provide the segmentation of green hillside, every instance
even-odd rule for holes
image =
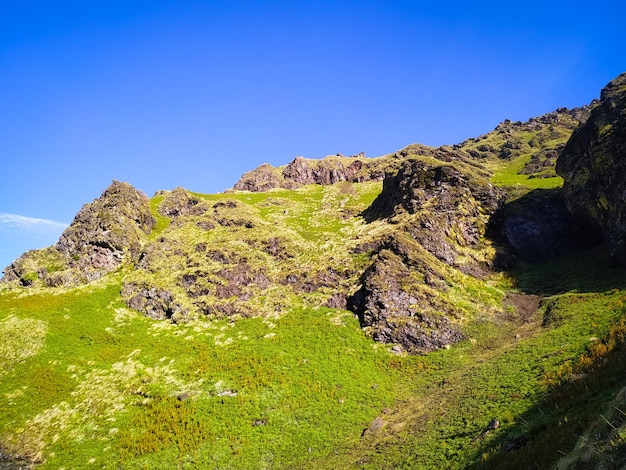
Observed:
[[[377,159],[338,157],[317,161],[297,160],[281,171],[264,166],[244,176],[246,186],[264,191],[237,190],[208,196],[177,188],[148,198],[124,183],[114,183],[99,199],[84,207],[56,246],[28,253],[6,269],[0,294],[0,468],[222,469],[541,468],[620,468],[626,461],[626,378],[623,374],[626,331],[626,271],[610,262],[610,248],[600,244],[577,245],[540,260],[528,259],[527,245],[506,240],[511,221],[527,219],[537,201],[548,205],[562,197],[553,164],[575,127],[590,115],[588,109],[559,111],[525,123],[502,123],[493,133],[439,150],[416,145]],[[539,234],[539,243],[560,244]],[[500,425],[488,427],[494,416]]]

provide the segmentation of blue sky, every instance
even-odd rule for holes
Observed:
[[[513,2],[324,1],[201,1],[197,0],[103,1],[0,1],[0,270],[25,250],[53,244],[81,206],[99,196],[113,179],[127,181],[151,195],[157,190],[182,186],[197,192],[216,193],[232,186],[241,174],[265,162],[284,165],[298,155],[316,159],[333,153],[383,155],[415,142],[431,145],[453,144],[489,131],[504,119],[524,120],[559,108],[583,105],[599,95],[600,88],[626,69],[626,54],[622,34],[623,7],[620,2],[604,2],[601,7],[578,7],[575,2]]]

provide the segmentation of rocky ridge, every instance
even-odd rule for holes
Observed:
[[[368,158],[361,154],[350,157],[345,157],[341,155],[329,156],[322,159],[310,159],[302,157],[297,157],[286,166],[274,167],[266,163],[251,171],[244,174],[234,186],[233,190],[259,192],[278,188],[291,190],[309,184],[329,185],[345,181],[355,183],[370,181],[381,181],[388,175],[396,174],[405,159],[413,156],[428,157],[443,161],[462,161],[472,165],[471,156],[447,146],[435,148],[419,144],[412,144],[394,153],[380,157]]]
[[[493,132],[451,147],[432,148],[416,144],[378,158],[332,156],[317,161],[298,157],[284,167],[275,168],[266,164],[242,176],[231,192],[215,198],[193,194],[182,188],[156,195],[152,201],[126,183],[114,182],[97,200],[84,206],[54,247],[27,253],[5,270],[4,283],[26,286],[71,286],[90,282],[122,267],[133,267],[124,273],[121,293],[128,306],[152,318],[183,322],[202,316],[212,318],[237,318],[283,312],[300,302],[352,310],[359,318],[365,331],[377,341],[399,344],[403,350],[419,353],[441,348],[464,338],[463,326],[474,314],[465,307],[459,307],[458,296],[475,305],[475,310],[488,311],[495,315],[503,308],[496,296],[478,302],[464,286],[478,285],[498,267],[498,257],[511,249],[530,261],[543,260],[577,248],[579,239],[560,193],[532,194],[506,205],[507,192],[493,186],[488,162],[530,157],[520,173],[538,177],[553,176],[554,159],[562,153],[573,154],[580,146],[564,142],[574,128],[589,116],[591,105],[573,110],[561,109],[524,123],[504,121]],[[321,211],[339,204],[342,224],[349,222],[353,235],[337,237],[333,232],[315,229],[315,217],[280,197],[272,197],[271,189],[304,190],[312,185],[324,186]],[[371,204],[348,210],[343,205],[358,198],[354,184],[381,181],[383,189]],[[319,236],[340,245],[326,261],[308,255],[319,249]],[[244,192],[265,192],[266,198],[254,205],[243,202]],[[604,93],[598,110],[622,88],[618,83]],[[295,228],[276,233],[277,224],[292,223]]]
[[[455,149],[462,150],[470,154],[472,158],[482,162],[490,161],[510,161],[523,156],[528,156],[527,160],[518,172],[534,178],[548,178],[556,176],[554,168],[556,161],[563,150],[565,143],[571,134],[579,125],[587,120],[591,111],[598,102],[594,101],[588,105],[572,109],[561,108],[538,117],[532,118],[525,122],[506,120],[500,123],[493,131],[475,138],[468,139],[461,143],[454,146]]]

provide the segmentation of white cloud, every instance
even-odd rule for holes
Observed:
[[[23,253],[29,250],[41,248],[52,245],[56,242],[63,231],[67,228],[68,224],[50,220],[6,213],[0,213],[0,270],[16,259]]]
[[[0,227],[3,227],[11,229],[17,229],[31,232],[40,232],[61,231],[66,228],[67,228],[68,224],[50,220],[38,218],[28,217],[20,215],[5,213],[0,213]]]

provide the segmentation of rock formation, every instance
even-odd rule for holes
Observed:
[[[589,119],[573,133],[557,162],[556,172],[564,178],[564,191],[568,209],[588,222],[610,247],[616,258],[626,263],[626,203],[625,199],[626,189],[626,123],[626,74],[622,74],[611,82],[602,90],[599,104],[592,110]]]
[[[4,270],[4,282],[18,281],[25,286],[38,282],[51,286],[70,286],[95,280],[125,264],[133,261],[138,255],[145,240],[146,235],[150,233],[155,223],[150,211],[150,201],[145,195],[126,183],[115,181],[102,194],[100,198],[82,207],[75,217],[72,223],[63,233],[54,247],[42,250],[36,250],[26,253]]]
[[[490,218],[499,208],[504,195],[489,183],[487,172],[468,165],[428,161],[424,159],[408,159],[403,165],[397,175],[386,178],[380,195],[364,213],[368,221],[384,218],[396,225],[396,230],[376,248],[372,263],[361,277],[361,286],[350,300],[349,307],[358,314],[363,327],[377,341],[400,344],[409,352],[427,352],[458,341],[464,337],[458,325],[463,313],[440,293],[448,288],[450,275],[447,269],[452,267],[467,275],[481,277],[490,267],[491,255],[484,243],[484,237]]]
[[[257,205],[226,194],[215,198],[201,196],[180,188],[158,194],[152,201],[127,183],[114,182],[97,200],[84,206],[54,247],[28,252],[6,269],[3,282],[29,286],[72,286],[92,281],[123,266],[132,266],[121,281],[121,293],[128,306],[152,318],[181,322],[196,318],[247,317],[290,308],[290,299],[310,299],[311,304],[353,310],[365,331],[377,341],[400,344],[408,352],[420,353],[447,346],[465,337],[462,326],[471,314],[466,306],[474,303],[476,310],[488,310],[465,285],[479,284],[497,265],[498,253],[513,259],[511,252],[528,261],[542,261],[584,245],[584,238],[564,204],[602,231],[617,252],[623,244],[622,183],[619,178],[624,150],[624,101],[626,78],[622,76],[609,84],[596,108],[561,109],[524,123],[504,121],[494,131],[458,145],[435,148],[414,143],[394,153],[376,158],[332,156],[317,160],[298,157],[282,168],[265,164],[243,175],[234,187],[235,191],[263,192],[278,188],[295,189],[307,185],[331,185],[316,210],[328,209],[331,199],[342,204],[333,216],[345,221],[359,211],[342,207],[356,191],[350,184],[383,180],[382,191],[351,229],[366,221],[362,235],[346,235],[334,258],[312,260],[307,252],[319,250],[322,242],[302,229],[316,227],[315,212],[299,212],[298,202],[269,196]],[[559,156],[559,170],[566,180],[565,191],[535,191],[505,204],[506,192],[493,186],[485,163],[525,157],[529,161],[519,172],[537,177],[554,177],[554,161]],[[564,146],[573,129],[592,114],[588,120]],[[275,223],[290,221],[293,225],[283,225],[285,233],[277,233]],[[157,217],[160,221],[158,233],[151,236]]]

